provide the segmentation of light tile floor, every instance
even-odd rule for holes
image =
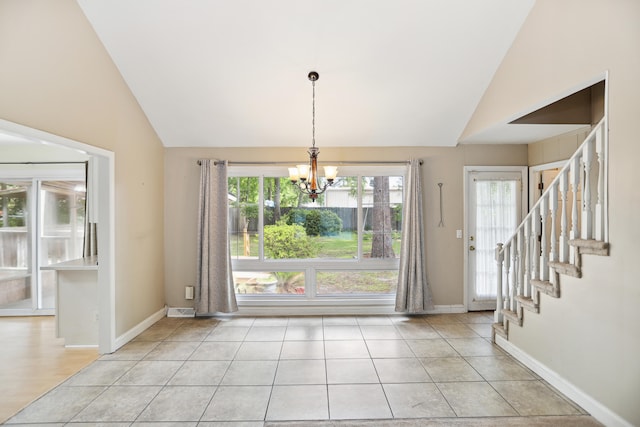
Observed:
[[[205,425],[262,426],[265,421],[520,416],[558,415],[582,415],[584,411],[489,341],[492,316],[488,313],[416,316],[357,316],[200,318],[196,319],[164,318],[113,354],[105,355],[10,419],[7,424],[66,423],[110,423],[114,426],[154,422],[182,423],[186,426]]]

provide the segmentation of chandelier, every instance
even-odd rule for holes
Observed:
[[[319,195],[325,192],[328,187],[334,184],[337,174],[337,166],[324,166],[324,173],[326,182],[320,187],[317,166],[317,161],[319,150],[315,145],[315,83],[319,78],[319,74],[313,70],[307,75],[312,84],[312,147],[309,148],[309,164],[303,164],[289,168],[289,178],[291,182],[301,193],[306,194],[315,202]]]

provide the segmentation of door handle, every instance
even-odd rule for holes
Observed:
[[[475,251],[476,247],[475,249],[475,246],[471,245],[469,248],[470,251]]]

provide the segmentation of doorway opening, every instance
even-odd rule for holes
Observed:
[[[96,216],[96,221],[99,225],[97,229],[98,255],[98,328],[99,332],[98,347],[100,353],[110,353],[116,350],[115,297],[115,157],[113,152],[56,135],[0,119],[0,143],[15,138],[25,145],[25,150],[7,149],[0,144],[0,150],[4,151],[2,157],[3,162],[29,163],[42,160],[42,152],[48,144],[74,150],[89,158],[89,174],[93,178],[94,186],[93,190]],[[54,159],[64,161],[69,159]]]

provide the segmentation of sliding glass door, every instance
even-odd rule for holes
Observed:
[[[78,168],[74,171],[66,171],[63,178],[46,179],[46,175],[29,179],[0,179],[0,315],[16,315],[53,314],[55,307],[55,271],[41,271],[41,267],[73,259],[82,257],[85,205],[84,168]]]
[[[32,300],[32,246],[31,241],[33,233],[29,212],[31,208],[32,181],[16,180],[18,181],[0,181],[0,309],[31,310],[33,305]]]

